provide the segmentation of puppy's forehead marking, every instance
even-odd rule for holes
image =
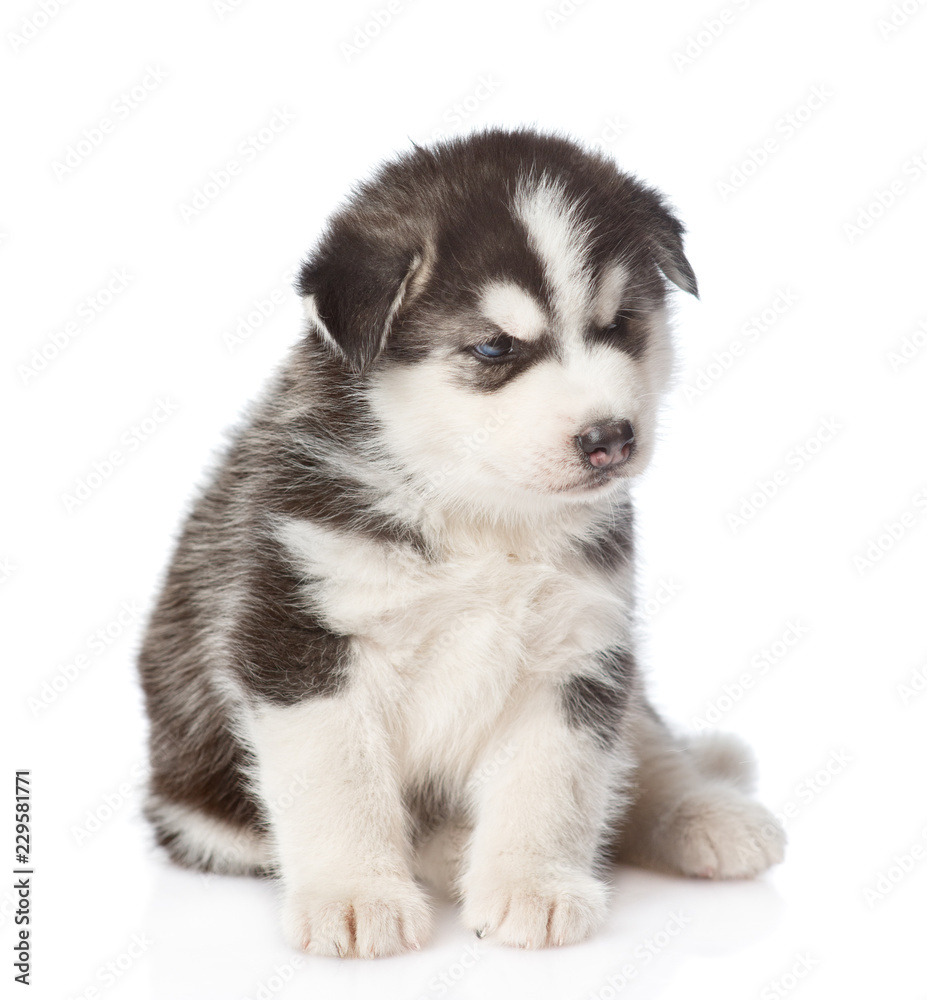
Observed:
[[[515,214],[525,227],[532,247],[539,259],[553,294],[553,306],[565,327],[577,331],[581,328],[591,300],[591,278],[587,262],[587,251],[592,224],[581,218],[576,204],[570,202],[561,184],[546,175],[540,178],[530,177],[520,181],[513,204]]]
[[[621,264],[616,263],[606,267],[600,276],[596,292],[594,318],[596,324],[603,327],[612,322],[621,304],[630,274],[627,268]]]
[[[549,322],[545,312],[535,298],[522,287],[512,281],[493,281],[484,286],[479,301],[480,311],[485,317],[505,332],[518,339],[529,340],[538,339],[547,327]]]

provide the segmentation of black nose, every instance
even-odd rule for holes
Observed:
[[[588,462],[593,468],[602,469],[616,466],[627,460],[630,456],[634,439],[634,432],[630,422],[623,420],[613,423],[591,425],[581,432],[576,439]]]

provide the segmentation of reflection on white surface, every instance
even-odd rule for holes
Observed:
[[[766,881],[717,884],[676,879],[626,867],[615,869],[615,895],[608,923],[591,941],[570,948],[523,952],[483,943],[458,924],[454,908],[449,903],[438,903],[436,929],[431,944],[420,953],[367,962],[301,956],[283,944],[276,922],[276,888],[274,883],[244,878],[202,876],[174,868],[157,858],[146,926],[159,945],[149,962],[154,997],[224,998],[265,996],[406,997],[410,1000],[451,995],[462,1000],[469,997],[607,997],[618,986],[622,996],[649,996],[658,985],[676,982],[693,956],[722,960],[764,942],[782,918],[783,903],[777,891]]]

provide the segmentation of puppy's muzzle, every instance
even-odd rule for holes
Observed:
[[[631,454],[634,441],[634,432],[630,421],[623,420],[612,423],[591,425],[577,435],[576,440],[590,466],[598,470],[610,469],[626,462]]]

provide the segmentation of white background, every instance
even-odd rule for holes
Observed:
[[[34,794],[33,997],[48,998],[438,997],[691,998],[927,996],[923,959],[927,818],[924,774],[927,662],[925,626],[927,369],[925,275],[927,11],[913,0],[868,2],[644,3],[550,2],[339,2],[173,0],[145,5],[103,0],[13,2],[3,9],[4,174],[0,253],[4,292],[2,613],[4,617],[7,816],[0,856],[13,869],[13,768],[31,768]],[[132,659],[184,508],[227,427],[300,331],[298,304],[286,278],[352,182],[408,142],[494,123],[548,126],[605,146],[622,165],[668,192],[690,230],[686,246],[702,290],[701,302],[676,297],[682,368],[655,465],[639,489],[644,596],[652,612],[647,660],[658,705],[682,727],[712,721],[750,741],[761,763],[761,799],[788,819],[787,862],[755,883],[705,884],[619,869],[609,923],[586,945],[535,954],[479,947],[442,905],[433,942],[423,953],[369,963],[300,958],[280,940],[273,885],[173,869],[154,850],[138,812],[146,731]],[[1,887],[3,977],[12,983],[12,892]],[[222,190],[209,181],[238,165]],[[774,645],[792,625],[793,646]]]

